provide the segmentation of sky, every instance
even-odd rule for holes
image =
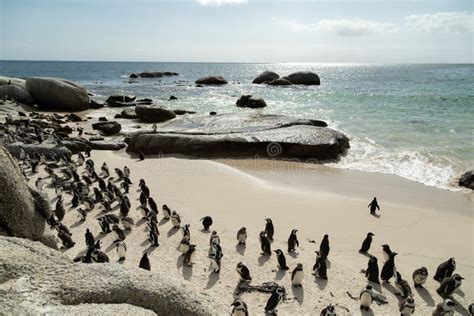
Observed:
[[[166,61],[189,62],[287,62],[346,63],[474,63],[474,0],[286,0],[162,0],[0,0],[0,60],[73,60],[96,61]]]

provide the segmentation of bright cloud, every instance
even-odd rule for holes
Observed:
[[[229,4],[240,4],[245,3],[248,1],[246,0],[196,0],[197,3],[204,6],[219,6]]]
[[[453,33],[461,33],[474,32],[474,13],[462,12],[439,12],[441,13],[417,15],[412,15],[405,17],[406,26],[409,28],[419,30],[430,32]]]

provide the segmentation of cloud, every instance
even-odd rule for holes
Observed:
[[[359,19],[339,19],[335,20],[323,19],[315,23],[306,24],[293,21],[283,21],[279,23],[287,26],[296,31],[327,31],[332,32],[340,36],[349,37],[355,37],[379,33],[392,33],[397,31],[396,25],[389,23],[383,23],[374,21]]]
[[[417,15],[410,15],[405,17],[406,27],[417,30],[440,33],[474,33],[474,13],[464,12],[438,12],[440,13]]]
[[[230,4],[240,4],[245,3],[248,1],[246,0],[196,0],[197,3],[204,6],[220,6]]]

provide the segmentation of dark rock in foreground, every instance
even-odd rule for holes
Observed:
[[[221,76],[209,76],[207,77],[201,78],[195,81],[196,84],[205,85],[221,85],[226,84],[229,82],[226,80]]]
[[[470,189],[474,190],[474,170],[470,170],[470,171],[465,172],[461,177],[459,181],[459,185]]]
[[[263,108],[267,106],[266,102],[261,98],[258,98],[251,95],[243,95],[237,100],[236,104],[238,107],[257,108]]]
[[[270,71],[264,71],[264,72],[260,74],[254,79],[252,83],[256,84],[260,84],[266,82],[270,82],[279,78],[280,77],[277,73]]]
[[[143,105],[138,105],[134,108],[137,115],[142,121],[152,123],[159,122],[163,122],[175,118],[176,114],[172,111],[168,109],[162,107]]]
[[[349,139],[343,134],[326,127],[326,123],[321,121],[313,120],[296,119],[274,115],[251,115],[245,116],[232,114],[222,115],[197,117],[173,120],[162,125],[156,133],[149,131],[141,131],[132,135],[127,151],[136,152],[140,151],[146,154],[171,153],[207,157],[252,157],[256,155],[276,157],[314,158],[320,160],[335,159],[349,147]]]
[[[109,121],[105,122],[99,122],[92,124],[92,128],[95,130],[100,130],[103,134],[108,135],[113,135],[119,133],[121,129],[121,125],[118,123],[114,121]]]

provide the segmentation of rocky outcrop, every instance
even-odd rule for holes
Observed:
[[[178,76],[179,74],[175,72],[143,72],[139,74],[138,73],[138,77],[145,78],[157,78],[173,76]],[[130,78],[132,78],[131,75]]]
[[[25,79],[10,77],[0,76],[0,86],[7,85],[12,85],[20,87],[24,89],[26,89],[26,83]]]
[[[270,82],[279,78],[280,77],[277,73],[270,71],[264,71],[255,78],[252,83],[256,84],[260,84],[266,82]]]
[[[0,85],[0,99],[4,99],[5,98],[14,100],[26,105],[34,105],[35,103],[29,92],[26,89],[19,86],[13,85]]]
[[[183,154],[206,157],[252,157],[256,155],[262,156],[279,157],[314,158],[320,160],[335,159],[349,147],[348,137],[341,133],[326,127],[326,123],[321,121],[296,119],[274,115],[247,115],[227,114],[211,116],[192,117],[174,120],[164,124],[154,133],[150,131],[141,131],[132,135],[127,150],[134,152],[140,151],[146,154],[169,153]]]
[[[166,271],[157,270],[152,272],[137,268],[128,268],[116,263],[104,264],[75,264],[64,255],[41,244],[22,239],[7,237],[0,237],[0,314],[10,315],[31,314],[44,314],[50,311],[54,314],[68,315],[77,313],[82,314],[87,309],[87,315],[109,315],[118,311],[119,306],[126,308],[118,314],[134,313],[141,315],[147,311],[162,315],[226,315],[228,306],[220,306],[209,294],[198,292],[188,284],[167,275]]]
[[[4,231],[9,235],[33,240],[37,240],[41,238],[45,232],[45,226],[46,220],[51,215],[48,202],[40,194],[29,187],[20,171],[16,161],[2,145],[0,148],[0,229]]]
[[[92,124],[92,128],[95,130],[99,130],[100,131],[105,135],[113,135],[119,133],[121,129],[121,125],[118,122],[114,121],[109,121],[105,122],[99,122]]]
[[[49,109],[69,111],[81,111],[89,108],[89,97],[86,89],[79,85],[71,81],[59,78],[37,77],[31,77],[26,79],[26,88],[27,90],[33,98],[35,102],[40,108]]]
[[[316,73],[308,71],[300,71],[291,74],[283,78],[288,80],[292,83],[298,85],[320,85],[320,79],[318,75]]]
[[[461,186],[474,190],[474,170],[470,170],[470,171],[465,172],[461,177],[459,181],[459,186]]]
[[[128,95],[112,95],[107,98],[105,102],[109,107],[118,107],[131,106],[135,106],[135,104],[136,96]]]
[[[127,109],[125,110],[124,110],[120,113],[116,115],[115,114],[115,118],[131,119],[135,119],[139,117],[136,114],[135,109]]]
[[[258,98],[251,95],[243,95],[237,100],[236,105],[239,107],[258,108],[263,108],[267,106],[266,102],[261,98]]]
[[[177,109],[172,111],[177,115],[191,114],[195,114],[197,112],[188,110],[181,109]]]
[[[269,85],[282,86],[292,85],[293,83],[288,80],[283,78],[278,78],[280,79],[276,79],[268,83]]]
[[[195,81],[196,84],[207,85],[221,85],[226,84],[229,82],[226,80],[221,76],[209,76],[207,77],[201,78]]]
[[[140,120],[151,123],[163,122],[172,119],[176,117],[176,114],[172,111],[163,107],[152,106],[146,105],[138,105],[135,107],[135,111]]]

